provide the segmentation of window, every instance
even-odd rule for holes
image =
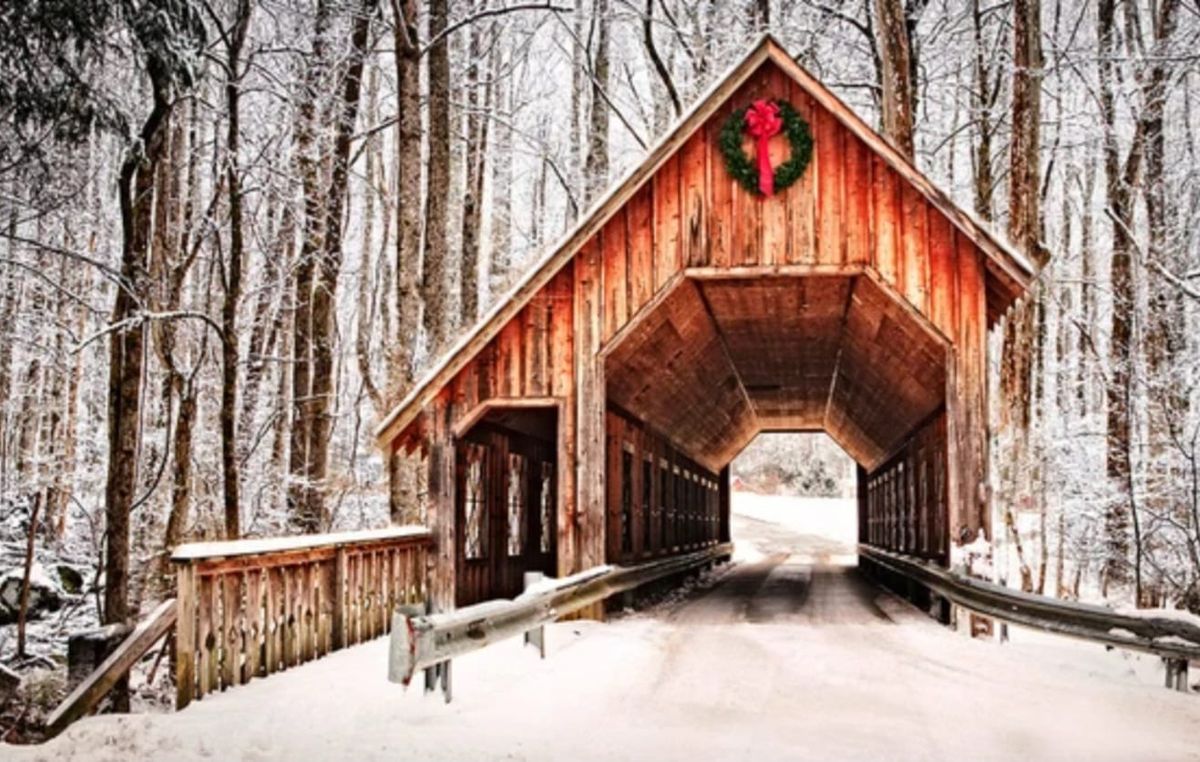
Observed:
[[[657,486],[657,502],[658,508],[656,517],[658,530],[658,547],[663,548],[667,546],[667,505],[669,474],[668,468],[665,461],[661,461]]]
[[[510,451],[509,458],[508,487],[505,492],[508,499],[509,513],[509,556],[520,556],[524,551],[524,537],[526,533],[524,505],[526,505],[526,485],[524,485],[524,476],[526,476],[526,462],[522,456]]]
[[[552,552],[554,508],[553,477],[553,464],[544,461],[541,465],[541,474],[539,508],[540,527],[539,548],[541,553],[546,554]]]
[[[647,458],[642,463],[642,493],[643,529],[642,540],[643,552],[648,551],[651,543],[651,521],[653,486],[652,482],[653,466],[651,459]]]
[[[621,516],[621,547],[623,553],[629,553],[632,549],[633,498],[632,493],[633,456],[627,451],[622,451]]]
[[[673,516],[673,531],[672,546],[681,546],[683,539],[683,522],[685,514],[685,480],[687,476],[686,472],[681,473],[677,467],[674,471],[673,490],[674,495]]]
[[[507,550],[509,556],[521,556],[524,550],[525,530],[525,458],[517,454],[509,453],[508,461],[506,493],[507,507]]]
[[[464,507],[465,519],[464,555],[468,560],[479,559],[485,557],[486,517],[486,505],[484,483],[484,450],[479,447],[471,447],[468,452]]]

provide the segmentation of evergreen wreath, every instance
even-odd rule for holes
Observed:
[[[813,148],[813,140],[808,123],[804,120],[790,103],[781,99],[772,99],[782,123],[782,131],[788,139],[791,149],[791,156],[774,170],[774,192],[785,190],[799,179],[810,162]],[[743,148],[744,136],[747,130],[746,120],[747,106],[734,111],[726,121],[719,134],[719,145],[728,173],[745,188],[756,195],[764,195],[760,187],[759,170],[753,157],[747,155]]]

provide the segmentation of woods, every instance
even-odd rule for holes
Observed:
[[[18,633],[0,633],[0,658],[45,664],[73,628],[133,620],[163,597],[168,550],[184,541],[268,536],[422,522],[423,474],[408,457],[385,457],[374,448],[372,428],[414,383],[602,195],[763,31],[770,33],[962,205],[972,209],[1043,270],[1034,289],[993,332],[990,501],[997,577],[1033,592],[1131,605],[1200,607],[1200,264],[1196,45],[1200,18],[1183,2],[1021,0],[993,7],[974,0],[749,1],[565,0],[332,0],[265,6],[253,0],[83,0],[65,5],[17,2],[0,28],[0,406],[0,573],[21,576],[27,597],[34,568],[82,578],[64,614],[50,615],[28,643],[25,604]]]

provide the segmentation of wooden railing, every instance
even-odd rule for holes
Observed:
[[[178,709],[205,695],[316,659],[332,651],[388,633],[394,606],[422,601],[426,591],[426,561],[432,535],[422,526],[336,534],[181,545],[172,556],[177,578],[176,672]]]

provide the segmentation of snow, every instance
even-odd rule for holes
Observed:
[[[238,556],[306,549],[336,545],[430,536],[430,529],[419,525],[308,535],[182,544],[172,553],[172,560],[179,561],[203,558]]]
[[[387,682],[387,638],[342,651],[311,664],[206,698],[178,714],[90,718],[43,747],[0,747],[4,760],[255,760],[573,760],[629,759],[962,760],[1073,760],[1139,762],[1200,760],[1200,699],[1163,689],[1158,661],[1011,627],[1011,643],[975,640],[945,628],[862,581],[835,551],[846,546],[845,518],[834,503],[737,496],[733,528],[745,558],[685,595],[607,624],[568,621],[547,626],[548,659],[514,638],[454,660],[454,703]]]
[[[1200,628],[1200,616],[1187,611],[1170,608],[1135,608],[1128,605],[1116,608],[1117,613],[1128,616],[1151,619],[1167,619],[1188,624]]]

